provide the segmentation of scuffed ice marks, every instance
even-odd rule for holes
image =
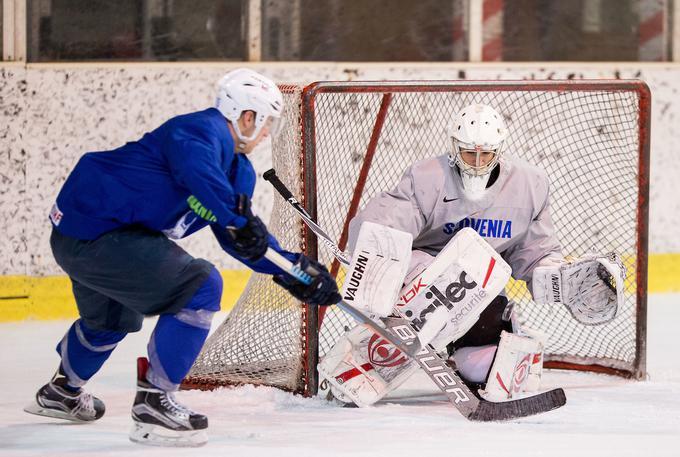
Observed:
[[[246,385],[238,387],[222,388],[212,391],[182,391],[178,392],[178,398],[207,413],[221,414],[228,410],[231,415],[236,415],[242,411],[245,414],[264,414],[281,411],[324,410],[338,407],[318,397],[309,398],[283,391],[272,387]]]

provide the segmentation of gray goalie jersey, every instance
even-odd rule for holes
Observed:
[[[365,208],[350,223],[350,249],[354,247],[359,228],[363,221],[371,221],[411,233],[414,237],[413,248],[435,256],[458,231],[465,227],[471,227],[503,256],[511,267],[515,278],[530,281],[533,269],[539,261],[547,257],[562,259],[560,244],[554,234],[554,229],[550,214],[548,177],[544,171],[522,160],[505,155],[500,162],[500,172],[498,178],[485,192],[481,199],[475,200],[466,197],[461,178],[457,171],[449,166],[447,154],[417,162],[407,169],[398,185],[392,190],[383,192],[371,199]]]

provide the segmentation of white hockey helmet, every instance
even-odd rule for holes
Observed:
[[[507,130],[502,117],[496,110],[486,105],[474,104],[466,107],[457,114],[448,128],[448,135],[452,142],[452,149],[449,155],[449,162],[451,166],[457,165],[463,174],[477,177],[489,174],[499,161],[503,151],[502,149],[503,143],[507,136]],[[463,150],[477,152],[476,165],[470,165],[464,161],[461,154]],[[491,161],[484,165],[480,165],[480,154],[484,151],[493,151],[494,155]]]
[[[241,68],[229,72],[219,81],[215,106],[230,122],[240,142],[245,143],[254,140],[265,125],[270,124],[270,133],[274,138],[281,127],[281,115],[283,108],[283,99],[280,91],[273,81],[250,69]],[[248,137],[243,136],[237,122],[244,110],[256,112],[254,133]]]

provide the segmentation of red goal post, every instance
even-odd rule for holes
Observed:
[[[650,111],[651,97],[646,83],[639,81],[601,80],[571,80],[567,81],[439,81],[319,82],[306,86],[281,84],[286,106],[284,131],[274,141],[272,162],[279,176],[312,216],[344,250],[349,221],[370,197],[395,185],[406,167],[416,160],[449,152],[445,126],[459,109],[473,102],[490,104],[504,116],[510,132],[505,147],[506,153],[517,155],[545,169],[551,181],[551,204],[556,230],[566,255],[579,255],[592,249],[601,252],[615,251],[623,256],[628,272],[624,305],[613,322],[602,326],[584,326],[574,321],[564,309],[534,304],[523,282],[510,284],[507,295],[517,303],[527,324],[549,334],[545,366],[603,372],[636,378],[645,377],[646,306]],[[246,383],[271,385],[312,395],[317,389],[316,363],[353,322],[335,308],[319,313],[292,300],[266,277],[254,275],[232,313],[210,338],[187,379],[187,384],[200,387]],[[280,197],[273,195],[275,203],[269,228],[289,250],[301,250],[327,264],[341,283],[344,271]]]

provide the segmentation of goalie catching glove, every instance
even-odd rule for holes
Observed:
[[[325,306],[335,304],[341,300],[335,279],[331,276],[326,267],[319,263],[300,254],[295,264],[296,267],[313,277],[312,282],[308,285],[287,274],[277,275],[273,277],[274,282],[289,291],[289,293],[299,300],[308,304]]]
[[[587,325],[599,325],[609,322],[615,318],[619,305],[623,305],[624,297],[624,283],[626,276],[626,271],[619,257],[615,253],[605,254],[588,254],[572,261],[551,265],[539,266],[534,269],[532,281],[532,294],[535,302],[543,304],[563,304],[578,322]]]

